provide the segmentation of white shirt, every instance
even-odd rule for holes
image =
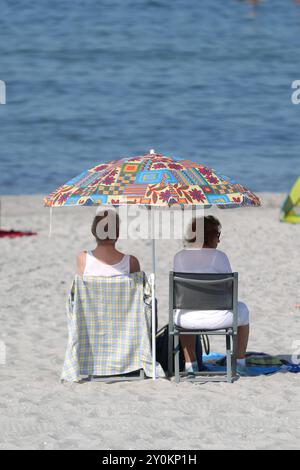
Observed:
[[[174,272],[197,273],[231,273],[232,271],[229,260],[225,253],[217,249],[201,248],[187,248],[177,253],[174,258]],[[218,328],[224,325],[229,327],[233,320],[228,317],[228,311],[218,310],[211,310],[207,311],[203,310],[199,311],[182,309],[177,309],[174,313],[174,320],[176,324],[184,328],[201,329],[211,329]]]
[[[217,249],[203,248],[187,248],[177,253],[174,258],[174,272],[199,273],[231,273],[232,271],[229,260],[225,253]]]

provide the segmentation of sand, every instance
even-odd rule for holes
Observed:
[[[0,268],[1,302],[0,344],[6,346],[6,363],[0,366],[0,449],[275,449],[295,449],[299,447],[300,431],[300,374],[278,374],[268,377],[242,378],[234,384],[177,384],[164,380],[114,384],[93,383],[81,384],[61,384],[59,380],[67,341],[65,302],[75,269],[75,256],[78,251],[94,247],[89,230],[94,208],[65,208],[54,211],[54,230],[52,238],[48,238],[49,211],[42,208],[42,196],[2,196],[2,228],[37,230],[38,237],[0,240],[1,260]],[[294,306],[300,303],[300,277],[299,266],[300,244],[300,227],[279,223],[279,207],[284,196],[280,194],[262,194],[264,207],[259,209],[219,210],[213,212],[221,218],[224,227],[220,246],[228,255],[234,270],[240,271],[240,299],[247,303],[251,314],[251,332],[249,350],[278,354],[300,354],[300,310]],[[158,245],[158,277],[159,325],[167,322],[168,272],[172,266],[172,256],[182,245],[177,241],[160,241]],[[150,242],[122,241],[119,246],[125,251],[138,257],[144,270],[151,271]],[[212,349],[222,352],[221,345],[213,342]]]

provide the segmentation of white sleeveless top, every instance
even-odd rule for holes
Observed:
[[[120,262],[112,265],[107,264],[99,260],[93,255],[91,251],[86,252],[86,262],[85,266],[84,275],[91,276],[103,276],[107,277],[120,275],[125,274],[130,274],[130,255],[124,255]]]

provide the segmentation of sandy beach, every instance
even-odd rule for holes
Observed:
[[[1,262],[0,267],[1,302],[0,341],[6,345],[6,364],[0,365],[0,449],[268,449],[299,449],[300,431],[300,374],[282,373],[267,377],[242,378],[234,384],[176,384],[167,380],[114,384],[93,383],[81,384],[61,384],[59,380],[67,341],[67,329],[65,303],[75,270],[75,256],[78,251],[94,247],[90,227],[95,208],[62,208],[54,211],[52,239],[48,239],[49,211],[42,206],[42,196],[3,196],[2,201],[2,228],[27,229],[37,231],[39,236],[16,239],[0,239]],[[248,305],[251,316],[251,334],[248,350],[273,354],[300,354],[300,309],[295,306],[300,303],[300,276],[299,267],[300,237],[299,226],[279,223],[279,207],[285,195],[263,193],[263,207],[223,211],[217,209],[211,212],[220,218],[223,228],[220,248],[227,253],[233,268],[240,275],[239,298]],[[159,241],[157,249],[158,257],[157,276],[160,326],[168,321],[168,273],[172,266],[173,255],[182,247],[179,241]],[[150,242],[122,241],[118,244],[120,249],[139,258],[143,270],[149,273],[151,264]],[[222,352],[222,345],[212,342],[212,350]]]

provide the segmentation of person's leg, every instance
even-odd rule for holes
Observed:
[[[192,363],[196,361],[195,342],[196,336],[192,335],[181,335],[180,338],[181,345],[183,350],[185,362],[188,363]]]
[[[238,320],[237,343],[237,362],[238,368],[241,367],[245,368],[246,364],[246,354],[249,336],[250,327],[249,326],[249,311],[247,307],[243,302],[238,302]]]
[[[186,371],[197,371],[196,343],[196,335],[180,335],[180,343],[183,351],[185,366]],[[193,312],[185,313],[179,311],[175,316],[174,320],[175,324],[184,329],[191,330],[196,329],[196,325],[195,320],[197,320],[197,312]]]
[[[190,335],[181,335],[180,340],[184,355],[185,362],[188,364],[191,364],[197,361],[195,349],[195,342],[196,336]],[[247,348],[250,328],[248,323],[248,325],[243,325],[238,327],[237,344],[237,360],[244,360]]]
[[[254,367],[254,370],[250,367],[247,366],[246,361],[246,352],[249,335],[249,325],[243,325],[238,328],[238,332],[237,353],[237,372],[239,376],[256,376],[257,372]]]
[[[249,325],[238,326],[237,341],[237,359],[245,359],[246,352],[248,343],[249,335],[250,328]]]

